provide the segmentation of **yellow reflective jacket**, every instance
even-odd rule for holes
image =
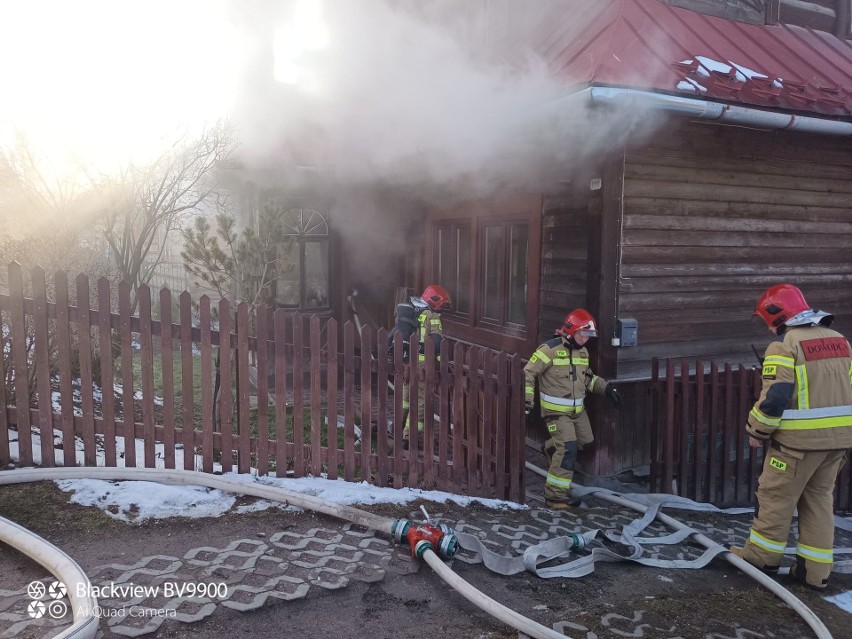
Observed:
[[[559,415],[578,415],[585,410],[584,402],[587,392],[604,395],[608,382],[594,374],[589,365],[589,356],[586,348],[569,348],[560,337],[555,337],[537,348],[524,368],[525,378],[525,402],[531,405],[534,401],[535,385],[538,381],[541,406],[541,413],[543,417]]]
[[[420,350],[419,361],[425,361],[425,341],[431,336],[435,344],[435,349],[436,357],[440,360],[440,348],[443,337],[443,328],[440,314],[428,308],[422,311],[418,317],[419,327],[419,338]]]
[[[839,333],[823,326],[790,327],[767,347],[762,370],[763,381],[761,395],[749,413],[747,430],[750,435],[760,439],[770,438],[789,448],[804,450],[837,450],[852,447],[852,350],[848,341]]]

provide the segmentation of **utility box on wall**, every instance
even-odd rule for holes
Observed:
[[[617,320],[617,330],[619,341],[620,347],[635,346],[638,344],[638,321],[634,318],[624,317]]]

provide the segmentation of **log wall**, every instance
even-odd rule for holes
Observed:
[[[852,152],[848,140],[778,132],[757,132],[737,128],[688,124],[672,128],[647,145],[628,151],[625,165],[622,249],[619,284],[619,315],[634,317],[639,321],[639,346],[618,349],[618,377],[647,377],[651,357],[711,358],[719,362],[753,364],[752,342],[762,351],[770,337],[760,321],[750,319],[756,300],[767,287],[780,282],[798,284],[811,304],[836,314],[834,327],[848,335],[852,334],[852,183]]]

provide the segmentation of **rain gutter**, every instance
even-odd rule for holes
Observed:
[[[589,87],[571,96],[572,99],[586,94],[592,105],[618,105],[629,106],[633,105],[656,109],[683,116],[769,130],[790,130],[799,132],[839,136],[852,136],[852,122],[828,119],[762,110],[743,106],[726,104],[695,98],[658,93],[636,89],[612,87]]]

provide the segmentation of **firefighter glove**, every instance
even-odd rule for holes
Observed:
[[[527,416],[531,415],[534,409],[534,403],[529,402],[525,402],[525,415]]]
[[[611,401],[615,409],[619,411],[621,404],[621,396],[617,390],[611,385],[606,388],[605,394],[607,398]]]

